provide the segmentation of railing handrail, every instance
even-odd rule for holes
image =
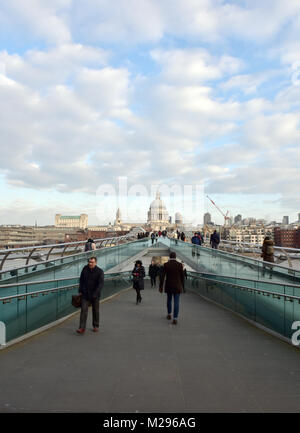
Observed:
[[[257,259],[252,257],[249,257],[241,255],[226,251],[223,251],[219,249],[218,250],[214,250],[212,251],[217,252],[222,254],[224,253],[232,256],[237,257],[240,259],[245,259],[256,262],[263,265],[275,266],[289,272],[296,272],[300,274],[300,271],[298,270],[288,268],[276,263],[272,263],[262,260]],[[203,248],[208,250],[212,250],[212,249],[206,246],[193,244],[190,242],[185,242],[178,239],[178,240],[172,238],[168,238],[174,241],[181,242],[182,244],[186,244],[200,248]]]
[[[282,283],[274,281],[270,281],[254,279],[242,277],[219,274],[216,274],[208,272],[194,271],[189,271],[191,274],[196,273],[194,274],[208,275],[216,277],[233,278],[244,281],[251,281],[251,282],[267,284],[274,285],[289,287],[294,288],[300,288],[300,285],[293,284],[289,283]]]
[[[246,242],[241,242],[230,240],[221,239],[220,242],[221,243],[226,243],[235,245],[239,246],[245,246],[243,245],[251,246],[254,248],[260,248],[264,245],[262,244]],[[283,250],[296,251],[300,253],[300,249],[298,248],[287,247],[274,245],[273,248],[276,250]]]
[[[46,293],[50,293],[55,292],[61,290],[68,290],[66,289],[77,287],[77,284],[71,284],[73,285],[64,286],[48,289],[41,290],[33,292],[29,292],[20,294],[12,295],[0,298],[0,302],[9,301],[13,299],[20,298],[22,298],[35,295],[36,296],[40,294]]]
[[[30,285],[32,286],[33,285],[43,284],[55,282],[65,281],[73,279],[77,279],[81,276],[75,276],[71,277],[67,277],[58,279],[45,280],[33,281],[26,281],[22,283],[14,283],[6,284],[4,285],[0,284],[0,289],[6,288],[17,287],[25,286]]]
[[[298,300],[299,304],[300,302],[300,296],[289,295],[281,293],[268,291],[269,290],[253,288],[236,284],[234,283],[227,282],[216,280],[212,280],[208,278],[202,277],[198,277],[200,278],[207,281],[228,285],[252,292],[265,293],[268,295],[271,295],[278,298],[283,297],[289,299],[287,300],[293,299]],[[194,277],[193,275],[190,276]],[[188,274],[189,276],[189,271]]]
[[[226,243],[235,245],[240,246],[238,245],[242,246],[246,245],[257,248],[261,248],[263,244],[258,243],[254,243],[242,241],[241,242],[232,240],[224,239],[220,238],[220,243]],[[300,255],[300,248],[287,247],[274,245],[274,249],[279,250],[297,251]],[[189,231],[185,233],[188,238],[193,236],[194,232]],[[208,240],[209,243],[209,235],[207,235],[206,237],[205,235],[204,241]]]
[[[18,298],[22,298],[30,296],[36,296],[40,294],[54,292],[61,290],[66,290],[70,288],[78,287],[78,282],[74,284],[52,288],[40,290],[32,292],[21,293],[13,295],[6,296],[0,298],[0,302],[7,301]],[[118,273],[112,274],[111,274],[104,280],[109,280],[118,279],[120,275],[130,274],[130,271],[126,271]],[[38,282],[39,284],[49,282],[57,282],[69,279],[78,279],[78,281],[80,277],[78,276],[79,277],[74,277],[66,278],[55,280],[42,281]]]
[[[0,265],[0,274],[13,271],[18,271],[16,270],[28,268],[33,266],[37,266],[42,263],[36,263],[34,264],[26,264],[17,268],[2,270]],[[119,242],[120,240],[127,239],[131,242],[135,242],[144,241],[144,239],[139,240],[139,239],[130,240],[130,236],[123,236],[121,237],[101,239],[99,240],[103,241],[116,240],[116,238]],[[77,256],[81,254],[86,254],[86,255],[100,251],[100,248],[99,248],[95,250],[83,251],[73,254],[69,254],[69,255],[64,257],[66,257],[71,258]],[[50,259],[42,261],[43,265],[50,262],[54,262],[62,259],[64,256],[61,256],[61,257]],[[101,250],[107,248],[107,246],[101,248]],[[9,254],[9,250],[6,250],[6,253]],[[31,249],[34,251],[38,247]],[[74,243],[77,245],[80,243],[76,242]],[[115,248],[111,246],[110,246],[109,248]],[[65,245],[71,245],[72,243],[68,244]],[[51,249],[50,245],[49,247],[48,245],[49,249]],[[0,261],[1,263],[1,259],[0,257]]]
[[[57,282],[65,281],[75,279],[79,279],[81,275],[75,275],[77,276],[73,276],[56,279],[47,280],[31,281],[26,281],[22,283],[13,283],[2,285],[0,285],[0,289],[6,288],[17,287],[25,286],[30,285],[30,286],[34,285],[50,283]],[[104,274],[115,276],[113,275],[125,274],[130,272],[132,271],[125,271],[113,273],[110,273],[110,270],[104,271]]]
[[[71,245],[75,245],[86,244],[88,240],[83,240],[85,241],[75,241],[56,244],[43,245],[39,245],[24,247],[19,248],[3,249],[0,250],[0,254],[5,254],[9,252],[14,252],[25,251],[50,248],[59,248]],[[128,234],[120,236],[114,236],[105,238],[101,238],[93,239],[94,242],[106,241],[111,240],[121,239],[125,238],[130,237],[128,232]]]

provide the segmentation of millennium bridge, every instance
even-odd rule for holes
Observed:
[[[290,267],[264,262],[235,251],[216,250],[168,238],[161,238],[154,245],[147,239],[137,240],[125,236],[96,241],[97,250],[84,252],[80,242],[68,244],[0,251],[0,412],[279,412],[299,411],[300,405],[300,284],[300,272]],[[166,318],[166,298],[155,288],[151,288],[147,279],[141,305],[136,305],[131,279],[131,270],[136,259],[142,260],[146,270],[153,257],[168,257],[171,251],[176,251],[177,259],[185,263],[187,271],[186,292],[182,294],[178,324],[174,326]],[[98,264],[105,272],[105,285],[101,296],[100,319],[100,332],[95,334],[88,329],[84,336],[76,334],[80,314],[71,304],[71,295],[78,293],[79,274],[91,255],[97,256]],[[92,320],[89,312],[88,324]]]

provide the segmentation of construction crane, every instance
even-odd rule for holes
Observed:
[[[230,217],[228,216],[229,212],[228,210],[226,214],[224,214],[224,213],[215,203],[207,194],[207,197],[216,208],[222,215],[224,218],[224,225],[225,227],[230,220]]]

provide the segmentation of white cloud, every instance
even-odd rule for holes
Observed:
[[[258,90],[260,86],[270,78],[270,74],[263,73],[261,74],[252,74],[236,75],[232,77],[227,81],[222,83],[220,86],[223,90],[229,91],[234,90],[242,92],[246,95],[255,94]]]
[[[30,188],[50,194],[54,191],[73,193],[77,191],[94,193],[99,184],[114,181],[117,176],[128,176],[131,183],[175,182],[194,183],[204,179],[212,192],[278,193],[295,194],[299,185],[300,91],[290,80],[293,62],[297,61],[298,40],[296,27],[299,17],[299,2],[292,0],[287,4],[277,0],[260,3],[256,0],[241,3],[218,0],[122,0],[110,1],[32,0],[25,2],[13,0],[0,7],[0,23],[7,34],[12,36],[15,28],[28,42],[28,49],[17,54],[10,46],[0,52],[0,142],[1,154],[0,169],[8,184],[18,187],[20,191]],[[260,92],[262,85],[269,84],[280,75],[284,78],[272,94]],[[264,56],[269,60],[280,59],[283,66],[279,71],[264,66]],[[246,63],[244,49],[246,41],[251,41],[251,48],[259,50]],[[280,36],[280,42],[275,51],[269,41]],[[240,98],[239,90],[247,97]],[[99,47],[102,42],[108,50]]]
[[[242,61],[231,56],[223,55],[219,58],[215,58],[205,49],[180,49],[167,51],[159,50],[155,50],[151,52],[152,58],[161,65],[163,77],[167,82],[193,83],[201,83],[210,80],[218,79],[238,72],[242,67]]]
[[[108,53],[101,49],[77,44],[63,44],[45,51],[29,50],[23,56],[16,54],[9,55],[6,51],[0,51],[0,67],[6,76],[23,84],[31,87],[35,87],[40,90],[45,86],[63,84],[68,81],[70,83],[82,68],[89,66],[99,67],[106,64],[108,60]]]
[[[147,42],[157,42],[165,35],[173,35],[192,40],[211,42],[222,42],[222,38],[230,36],[239,37],[249,40],[253,40],[261,43],[274,38],[288,22],[293,21],[296,30],[296,25],[300,13],[299,2],[295,0],[284,3],[280,0],[267,0],[263,2],[256,0],[248,0],[241,4],[237,4],[223,0],[163,0],[116,0],[112,2],[105,0],[98,2],[88,0],[83,3],[74,2],[72,10],[73,22],[73,33],[85,37],[89,40],[93,39],[102,42],[142,43]]]
[[[72,4],[72,0],[26,0],[26,3],[22,0],[10,0],[1,3],[1,24],[5,31],[16,32],[20,33],[22,31],[26,34],[30,34],[35,38],[41,38],[50,43],[67,43],[71,41],[71,35],[70,30],[64,15]]]
[[[97,109],[98,113],[108,116],[115,116],[121,113],[122,109],[126,111],[128,105],[129,81],[129,72],[125,69],[118,69],[107,67],[99,70],[95,70],[84,68],[77,76],[75,85],[76,87],[76,92],[78,93],[82,100]]]
[[[80,2],[73,2],[72,17],[72,29],[74,34],[89,40],[113,43],[117,42],[128,43],[151,42],[159,40],[163,35],[164,27],[159,5],[156,1],[150,0],[117,0],[113,2],[109,0],[93,1],[95,0],[85,0],[84,3]]]

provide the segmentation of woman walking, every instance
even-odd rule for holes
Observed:
[[[134,268],[132,272],[133,278],[133,287],[136,291],[137,295],[136,302],[136,304],[140,303],[142,299],[140,292],[142,290],[144,290],[144,284],[145,270],[143,266],[142,265],[142,261],[138,260],[135,263],[135,264]]]
[[[262,248],[262,252],[261,256],[263,259],[263,261],[274,263],[274,243],[272,239],[271,240],[269,236],[266,236],[264,240]]]

